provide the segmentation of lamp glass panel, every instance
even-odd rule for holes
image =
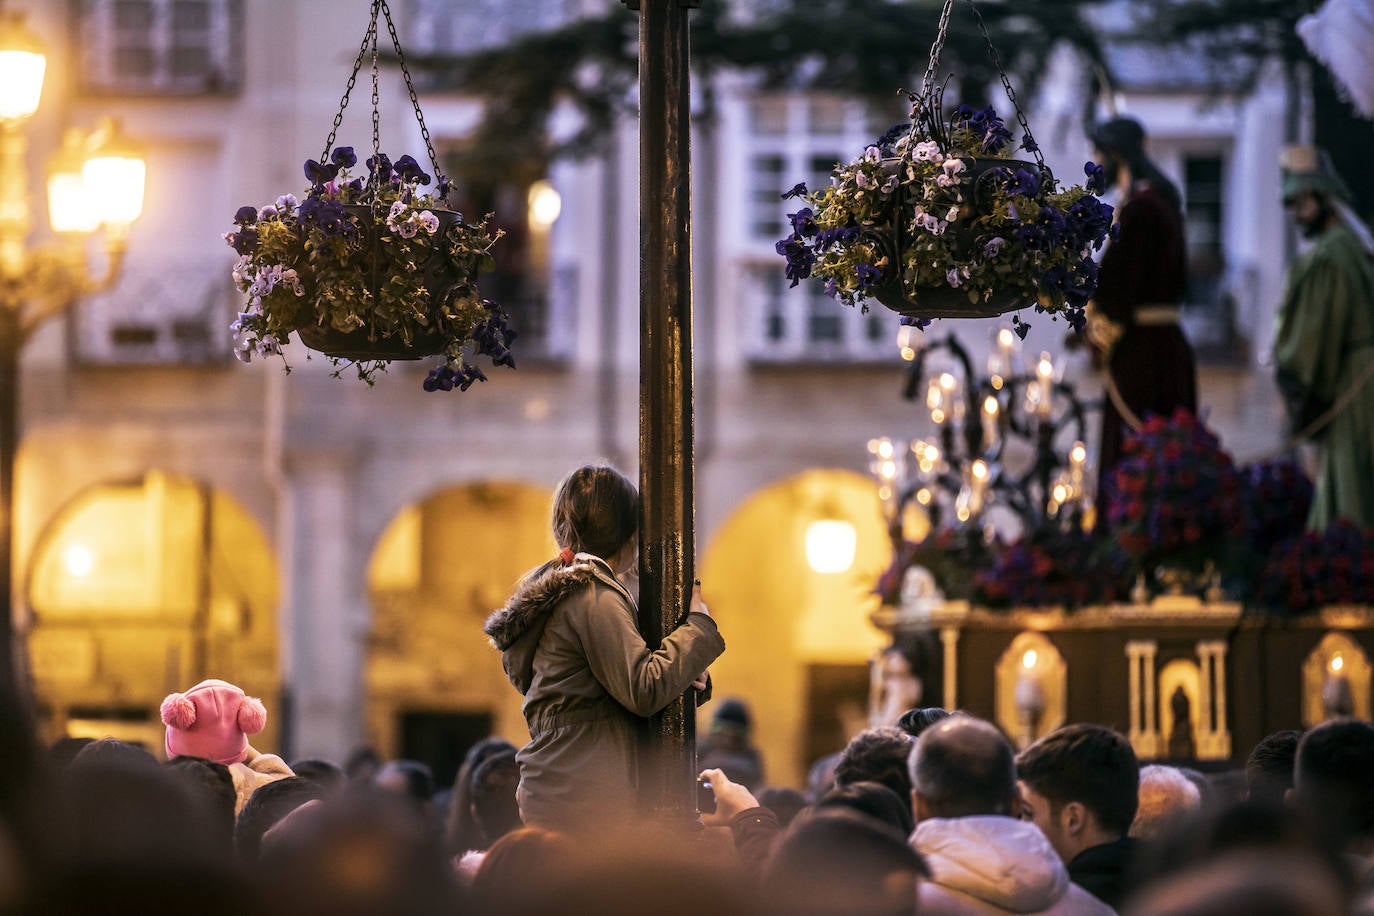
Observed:
[[[43,83],[46,64],[45,56],[36,52],[15,50],[0,50],[0,120],[23,119],[37,111]]]
[[[122,156],[98,156],[87,160],[83,167],[82,176],[88,198],[99,221],[106,224],[118,226],[129,224],[141,216],[147,167],[142,159]]]

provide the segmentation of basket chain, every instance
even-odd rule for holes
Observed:
[[[402,50],[398,35],[386,0],[380,0],[380,4],[399,62],[412,106],[417,119],[436,178],[442,178],[442,170],[418,100],[418,96]]]
[[[955,0],[945,0],[942,8],[935,39],[932,45],[929,60],[917,106],[913,108],[911,134],[914,139],[919,129],[918,110],[928,110],[934,96],[939,63],[947,38],[950,17]],[[1014,90],[981,14],[973,0],[965,0],[975,16],[980,33],[986,42],[990,59],[998,73],[1005,92],[1014,109],[1018,121],[1030,143],[1034,157],[1042,170],[1046,168],[1043,156],[1034,140],[1029,123],[1017,100]]]
[[[363,39],[357,54],[336,114],[319,161],[325,164],[335,141],[337,132],[342,122],[344,111],[350,99],[351,92],[354,87],[366,53],[370,45],[375,44],[375,35],[378,0],[374,0],[371,23]]]
[[[418,100],[418,94],[411,76],[388,3],[384,0],[372,0],[370,24],[360,46],[320,159],[322,163],[326,162],[332,149],[353,89],[368,51],[372,50],[372,98],[373,156],[379,156],[380,150],[379,78],[378,57],[378,18],[383,16],[403,74],[408,93],[436,178],[443,179],[442,169]]]

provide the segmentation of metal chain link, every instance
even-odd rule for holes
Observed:
[[[949,21],[955,0],[945,0],[938,24],[936,37],[932,45],[927,69],[922,82],[922,98],[929,99],[933,90],[940,58],[946,41]]]
[[[997,70],[1008,98],[1012,104],[1020,125],[1023,129],[1037,163],[1043,171],[1046,167],[1043,156],[1034,140],[1029,123],[1018,102],[1010,80],[1000,60],[1000,56],[992,40],[981,14],[973,0],[966,0],[977,21],[978,27],[987,44],[990,59]]]
[[[435,173],[436,180],[443,179],[442,170],[418,100],[418,96],[402,50],[399,38],[386,0],[378,0],[392,40],[403,75],[413,109],[417,119],[430,161]]]
[[[345,109],[348,103],[369,44],[375,44],[376,21],[380,0],[373,0],[371,24],[361,44],[356,57],[329,134],[319,161],[325,163],[334,144],[338,130],[341,125]]]
[[[380,99],[377,33],[375,17],[371,31],[372,40],[371,51],[371,81],[372,85],[371,106],[372,145],[374,166],[380,167],[380,118],[379,105]],[[376,203],[376,191],[375,182],[370,182],[373,186],[373,202]],[[378,175],[379,169],[374,168],[374,175]]]

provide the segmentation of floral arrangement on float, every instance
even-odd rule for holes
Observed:
[[[1324,605],[1374,604],[1374,529],[1363,529],[1349,520],[1338,520],[1322,532],[1307,532],[1275,546],[1268,556],[1255,583],[1252,603],[1264,608],[1282,609],[1292,613],[1316,609]]]
[[[478,273],[493,266],[491,251],[502,233],[488,229],[489,216],[473,223],[446,205],[451,183],[442,175],[385,0],[373,0],[371,23],[347,85],[351,91],[368,48],[372,52],[373,144],[365,175],[354,173],[359,160],[352,147],[332,147],[350,95],[347,89],[320,159],[306,160],[304,200],[287,193],[266,206],[241,206],[225,239],[238,255],[232,276],[247,302],[232,325],[235,354],[245,362],[256,356],[278,356],[293,336],[334,363],[336,377],[349,365],[370,385],[392,360],[440,356],[442,361],[423,382],[425,390],[464,390],[486,377],[474,357],[487,355],[494,365],[515,367],[511,346],[516,336],[500,306],[480,295]],[[409,154],[393,161],[379,149],[377,38],[379,14],[385,16],[435,174],[431,175]]]
[[[942,105],[944,85],[936,85],[935,74],[953,0],[947,0],[921,92],[911,94],[910,122],[897,125],[851,161],[835,166],[829,186],[813,190],[799,183],[782,197],[799,198],[802,206],[790,215],[791,231],[775,248],[786,261],[785,275],[793,287],[808,278],[823,282],[826,294],[843,304],[867,309],[869,300],[876,300],[922,328],[936,317],[989,317],[1031,306],[1037,311],[1063,315],[1077,330],[1084,325],[1084,307],[1097,287],[1097,266],[1092,256],[1111,233],[1113,209],[1096,197],[1106,189],[1102,167],[1087,162],[1084,185],[1061,186],[1046,165],[1004,72],[1001,77],[1024,134],[1015,150],[1013,133],[993,108],[958,104],[946,117]],[[1018,315],[1012,322],[1023,339],[1027,328]]]
[[[1266,459],[1241,467],[1243,507],[1249,549],[1260,558],[1266,557],[1275,546],[1303,532],[1314,494],[1314,484],[1294,461],[1286,459]]]
[[[1179,409],[1172,417],[1148,416],[1141,429],[1125,438],[1121,459],[1110,476],[1107,527],[1121,548],[1133,559],[1137,572],[1162,567],[1198,575],[1211,563],[1216,563],[1247,534],[1241,498],[1242,478],[1216,436],[1190,413]]]
[[[999,552],[990,566],[975,573],[973,584],[973,600],[992,608],[1006,608],[1022,606],[1062,607],[1068,609],[1114,602],[1126,597],[1129,582],[1130,560],[1113,542],[1076,527],[1067,528],[1047,527],[1008,546]]]

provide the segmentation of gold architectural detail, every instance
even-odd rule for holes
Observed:
[[[957,692],[958,678],[958,657],[957,648],[960,632],[958,628],[953,626],[945,626],[940,629],[940,638],[943,648],[943,704],[946,709],[956,709],[958,700]]]
[[[1062,725],[1066,716],[1066,664],[1060,652],[1044,634],[1027,630],[1018,635],[999,659],[995,671],[996,684],[995,701],[997,723],[1012,737],[1020,750],[1026,747],[1036,739]]]
[[[1228,644],[1223,640],[1202,640],[1197,643],[1200,680],[1200,709],[1194,719],[1198,724],[1197,759],[1202,760],[1218,760],[1229,759],[1231,755],[1231,737],[1227,724],[1227,697],[1225,665]]]
[[[1368,721],[1371,714],[1371,667],[1366,653],[1348,634],[1333,631],[1327,633],[1306,658],[1302,672],[1302,713],[1304,726],[1310,727],[1342,712]]]
[[[1159,755],[1159,731],[1157,726],[1155,688],[1156,675],[1155,666],[1157,643],[1152,640],[1134,640],[1127,643],[1126,650],[1129,671],[1128,700],[1130,707],[1130,724],[1129,739],[1138,757],[1153,758]]]

